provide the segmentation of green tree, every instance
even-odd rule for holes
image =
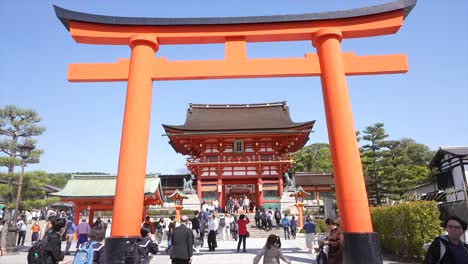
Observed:
[[[48,184],[61,188],[65,186],[71,175],[70,173],[59,173],[49,174],[43,171],[33,171],[24,173],[22,198],[20,206],[20,209],[30,209],[41,205],[50,201],[55,201],[54,199],[44,198],[47,192],[42,188]],[[10,174],[0,173],[0,195],[5,194],[7,191],[8,184],[12,184],[9,192],[16,193],[17,189],[19,174],[17,173]],[[15,204],[11,201],[9,201],[9,205],[12,209]]]
[[[403,138],[404,139],[387,141],[387,150],[384,154],[383,163],[383,175],[382,183],[385,189],[392,199],[398,200],[401,199],[404,193],[427,179],[429,172],[427,165],[432,158],[433,154],[427,146],[416,143],[413,139]]]
[[[375,198],[375,203],[380,205],[385,192],[384,187],[382,184],[383,166],[384,168],[383,160],[385,149],[388,143],[385,140],[388,136],[385,131],[383,123],[378,123],[367,127],[362,131],[363,135],[361,139],[368,143],[361,147],[361,159],[363,167],[363,171],[367,181],[369,196]]]
[[[36,112],[30,109],[22,109],[12,105],[8,105],[3,108],[0,108],[0,150],[4,155],[0,157],[0,166],[8,167],[8,173],[13,173],[15,166],[21,165],[21,160],[17,158],[18,154],[18,144],[25,142],[35,145],[36,141],[31,137],[39,136],[45,131],[45,127],[39,125],[41,119]],[[30,157],[24,162],[29,163],[35,163],[39,162],[39,156],[44,152],[40,149],[36,149],[31,152]]]
[[[331,161],[330,148],[329,144],[323,143],[316,143],[305,147],[294,153],[291,156],[294,161],[294,166],[292,170],[294,172],[332,172],[332,165]]]

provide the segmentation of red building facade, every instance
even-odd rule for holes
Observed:
[[[263,206],[267,203],[278,203],[283,191],[283,175],[293,165],[288,153],[297,151],[306,143],[315,121],[311,121],[299,123],[292,122],[286,101],[277,103],[216,105],[190,104],[184,125],[163,125],[175,151],[187,156],[186,166],[196,177],[196,191],[200,200],[217,200],[222,206],[228,198],[246,196],[258,206]]]

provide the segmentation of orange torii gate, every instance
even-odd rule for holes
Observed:
[[[126,241],[138,238],[143,202],[143,189],[146,170],[147,149],[152,93],[152,80],[165,80],[277,77],[321,76],[324,102],[341,223],[345,234],[345,263],[381,263],[380,251],[377,241],[377,235],[373,232],[349,97],[346,82],[346,75],[404,73],[408,69],[405,55],[356,56],[352,53],[342,53],[340,45],[341,39],[368,37],[396,33],[403,23],[404,18],[416,4],[416,0],[399,0],[385,4],[351,10],[297,15],[219,18],[141,18],[105,16],[75,12],[55,6],[56,15],[70,32],[71,36],[79,43],[114,45],[129,45],[131,49],[130,59],[119,59],[116,63],[70,64],[67,79],[73,82],[128,81],[113,216],[112,238],[105,243],[113,253],[108,255],[111,264],[123,258],[121,247]],[[304,58],[247,59],[246,42],[302,41],[310,39],[318,54],[306,54]],[[225,43],[225,60],[169,61],[161,57],[153,57],[160,45],[195,44]]]

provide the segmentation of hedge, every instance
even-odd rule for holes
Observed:
[[[423,244],[432,241],[436,236],[440,235],[442,231],[439,218],[440,212],[435,202],[421,201],[391,206],[383,206],[371,208],[371,214],[374,231],[379,233],[379,237],[381,246],[384,251],[398,256],[415,257],[422,258],[424,255]]]
[[[326,224],[324,219],[315,219],[314,222],[316,225],[316,234],[321,233],[329,233],[329,230]]]

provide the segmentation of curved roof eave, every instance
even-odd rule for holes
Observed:
[[[169,135],[168,129],[178,131],[181,133],[199,133],[208,132],[205,134],[228,133],[242,133],[246,131],[259,131],[257,132],[266,131],[274,132],[276,131],[281,132],[285,130],[296,129],[302,127],[313,127],[316,121],[310,121],[297,123],[293,123],[291,126],[283,127],[259,128],[254,128],[232,129],[192,129],[188,128],[184,125],[172,125],[162,124],[163,127]]]
[[[164,26],[191,25],[218,25],[241,24],[264,23],[298,22],[305,21],[314,21],[340,19],[367,16],[390,12],[404,9],[404,16],[406,17],[415,5],[417,0],[397,0],[388,3],[372,6],[347,10],[303,14],[283,15],[261,16],[233,17],[217,17],[195,18],[158,18],[136,17],[124,17],[100,15],[78,12],[62,8],[54,5],[56,15],[61,21],[64,26],[69,30],[69,21],[76,21],[103,24],[117,25]]]

